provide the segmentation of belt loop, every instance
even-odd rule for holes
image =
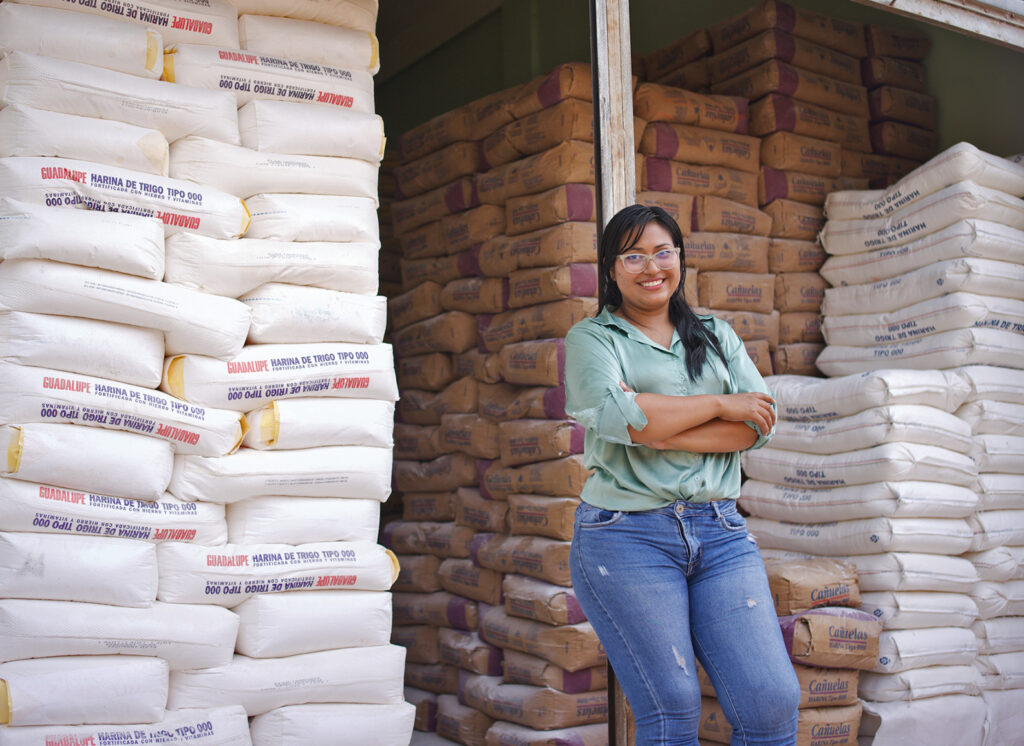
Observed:
[[[709,502],[714,512],[716,519],[721,519],[722,515],[721,516],[719,501],[713,500]]]

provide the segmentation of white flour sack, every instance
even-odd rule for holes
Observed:
[[[1024,196],[1024,166],[1003,158],[986,153],[966,142],[961,142],[941,153],[905,176],[885,190],[832,192],[826,199],[825,210],[829,220],[850,220],[867,219],[885,216],[957,182],[970,181],[978,185],[1017,196]]]
[[[189,134],[238,143],[237,110],[234,96],[227,92],[201,89],[142,78],[93,66],[13,51],[0,61],[0,101],[69,114],[119,121],[161,131],[170,143]]]
[[[237,15],[231,4],[225,0],[105,0],[97,5],[84,5],[73,0],[16,0],[34,5],[58,8],[66,8],[154,28],[159,30],[165,43],[180,42],[191,42],[205,44],[237,45]]]
[[[280,241],[240,239],[223,241],[187,233],[177,233],[167,239],[165,281],[207,293],[235,298],[263,284],[270,282],[285,282],[296,285],[309,285],[347,292],[375,295],[378,289],[378,267],[379,245],[375,243],[289,243]]]
[[[160,580],[158,600],[173,603],[205,603],[233,607],[257,594],[304,590],[329,590],[346,589],[386,591],[398,575],[398,561],[391,551],[370,541],[360,542],[329,542],[294,545],[279,544],[227,545],[219,547],[203,547],[195,544],[165,543],[158,546]]]
[[[943,189],[885,217],[862,220],[845,220],[829,219],[819,235],[819,240],[827,252],[834,255],[854,254],[900,244],[908,240],[933,234],[963,219],[981,219],[1003,224],[1017,230],[1024,229],[1024,200],[1000,191],[979,186],[971,182],[959,182]]]
[[[896,673],[907,670],[937,665],[970,665],[977,655],[978,645],[977,639],[969,628],[953,627],[930,628],[883,631],[879,639],[879,660],[873,671],[877,673]]]
[[[211,667],[225,664],[231,659],[238,626],[238,616],[218,606],[155,603],[147,608],[131,608],[100,604],[58,601],[0,599],[0,661],[71,655],[111,655],[153,656],[165,659],[173,670]]]
[[[1024,580],[1018,579],[999,582],[989,581],[978,582],[971,590],[970,594],[979,607],[979,619],[989,619],[1006,616],[1024,616]]]
[[[295,544],[338,541],[376,541],[379,527],[380,503],[371,499],[284,496],[264,496],[249,498],[226,506],[228,541],[233,544],[255,544],[262,543]]]
[[[765,380],[776,399],[780,420],[814,421],[831,419],[856,413],[872,407],[895,404],[912,404],[929,406],[952,412],[965,400],[968,388],[967,380],[949,378],[940,371],[924,371],[889,369],[880,369],[868,373],[829,379],[792,375],[772,376]]]
[[[979,655],[973,664],[982,677],[984,688],[991,690],[1005,690],[1024,689],[1024,650],[1006,653],[989,655]]]
[[[0,503],[4,504],[0,516],[0,530],[100,536],[104,539],[136,539],[153,542],[170,541],[185,541],[208,545],[224,544],[227,539],[224,506],[210,503],[193,503],[181,501],[168,494],[155,501],[144,501],[63,489],[41,484],[5,479],[0,481]]]
[[[1013,546],[1024,546],[1024,509],[1011,509],[1007,510],[987,510],[978,512],[968,519],[975,532],[975,538],[971,551],[982,551],[1006,545]]]
[[[859,675],[858,688],[858,695],[873,702],[888,702],[918,700],[931,697],[957,694],[980,695],[982,685],[981,676],[971,664],[958,666],[931,666],[926,668],[914,669],[894,674],[882,674],[864,671]]]
[[[981,697],[965,695],[950,695],[941,697],[932,697],[904,702],[875,702],[862,700],[863,710],[859,733],[867,742],[876,746],[905,746],[909,744],[974,744],[989,743],[983,739],[987,728],[987,710],[985,702]]]
[[[861,592],[884,591],[942,591],[967,593],[979,579],[977,571],[972,563],[962,557],[900,552],[852,556],[847,559],[856,565]]]
[[[70,424],[31,423],[12,426],[0,426],[0,446],[6,446],[7,460],[0,472],[3,476],[31,482],[43,482],[59,487],[106,495],[155,500],[162,496],[170,480],[173,467],[173,449],[167,441],[123,431],[89,428]]]
[[[158,658],[100,655],[61,657],[21,660],[0,664],[0,680],[5,681],[8,701],[12,704],[8,726],[20,726],[63,724],[117,724],[154,722],[164,717],[169,675],[168,663]]]
[[[241,654],[256,658],[280,657],[332,649],[387,645],[390,639],[392,620],[392,600],[389,592],[346,590],[322,592],[301,591],[287,594],[258,594],[234,609],[241,620],[236,648]]]
[[[113,379],[148,388],[155,388],[161,379],[164,353],[164,334],[158,330],[71,316],[55,316],[0,309],[0,358],[15,363],[56,369]]]
[[[262,193],[292,193],[363,197],[371,199],[377,204],[378,164],[352,158],[277,154],[252,150],[201,137],[188,137],[173,143],[170,150],[170,173],[173,177],[211,186],[243,198]]]
[[[307,744],[330,743],[334,746],[358,746],[371,743],[377,746],[409,746],[417,709],[407,701],[395,704],[375,705],[349,704],[310,704],[279,708],[254,718],[252,722],[253,746],[303,746]]]
[[[977,463],[979,472],[994,472],[1024,475],[1024,437],[1009,435],[982,434],[974,436],[974,447],[972,451],[972,456]]]
[[[324,105],[373,114],[374,109],[373,78],[368,72],[275,57],[268,54],[199,44],[174,44],[165,51],[163,77],[165,81],[201,88],[225,90],[233,93],[240,107],[254,100],[280,100]]]
[[[886,365],[922,369],[946,369],[969,364],[1002,365],[1024,370],[1024,337],[1019,333],[989,328],[966,328],[942,332],[909,341],[869,347],[828,345],[817,358],[816,365],[825,375],[838,376],[873,370],[881,363]]]
[[[969,488],[935,482],[909,481],[877,482],[849,487],[811,488],[778,485],[748,478],[743,484],[739,501],[743,508],[753,515],[778,521],[803,522],[812,523],[880,517],[937,517],[968,518],[978,506],[978,496]]]
[[[966,422],[975,434],[998,434],[1024,436],[1024,405],[1014,403],[983,399],[966,403],[956,411],[956,416]],[[1024,490],[1024,480],[1020,485]]]
[[[979,509],[988,510],[1007,508],[1018,508],[1024,504],[1024,481],[1019,474],[979,473],[979,480],[980,485],[979,494]]]
[[[971,425],[954,415],[933,407],[918,405],[888,405],[868,409],[853,415],[817,422],[778,421],[771,444],[773,448],[806,453],[833,454],[867,448],[885,443],[902,441],[942,447],[964,453],[971,449]]]
[[[134,540],[110,541],[102,537],[33,533],[0,532],[0,594],[6,598],[41,599],[103,603],[117,606],[148,607],[156,598],[158,581],[156,552],[153,544]]]
[[[68,316],[77,316],[164,331],[166,354],[191,353],[225,359],[239,355],[248,332],[251,313],[247,306],[232,299],[219,297],[170,284],[109,271],[41,260],[17,260],[0,263],[0,304],[14,310]]]
[[[254,100],[242,107],[238,113],[241,144],[253,150],[292,154],[349,157],[361,159],[373,163],[379,163],[383,156],[385,141],[383,120],[376,113],[324,107],[311,107],[306,104],[286,101]]]
[[[917,552],[935,554],[957,555],[968,550],[973,540],[973,532],[965,519],[925,518],[889,518],[885,517],[824,523],[784,523],[751,516],[748,520],[748,529],[757,539],[760,546],[827,556],[861,555],[882,552]]]
[[[908,629],[938,627],[970,627],[978,616],[978,607],[970,597],[960,593],[938,592],[897,592],[887,591],[862,594],[860,610],[871,614],[880,621],[885,629]]]
[[[982,551],[968,552],[964,556],[974,564],[981,580],[999,582],[1024,577],[1024,568],[1019,563],[1019,558],[1012,552],[1010,547],[1000,546]],[[1023,546],[1020,551],[1024,551]]]
[[[405,649],[394,644],[323,651],[281,658],[256,659],[238,655],[228,664],[206,670],[176,671],[171,674],[168,707],[173,709],[202,705],[240,703],[251,717],[288,705],[322,702],[389,704],[402,702]]]
[[[208,709],[186,709],[166,712],[165,717],[155,723],[126,725],[36,726],[4,729],[3,734],[3,746],[64,746],[100,744],[122,744],[126,746],[140,746],[144,744],[157,744],[199,746],[251,746],[248,719],[243,708],[238,706]]]
[[[244,434],[244,420],[237,412],[209,408],[183,402],[163,393],[110,380],[67,373],[50,369],[22,366],[0,362],[0,422],[18,424],[41,422],[76,424],[139,433],[170,442],[177,453],[220,455],[232,452],[238,447]]]
[[[195,403],[247,411],[276,399],[316,396],[321,397],[362,398],[397,401],[398,393],[391,344],[363,345],[340,343],[311,343],[248,345],[233,360],[226,362],[198,355],[183,355],[172,357],[166,361],[162,389],[180,398]]]
[[[144,173],[166,176],[169,157],[167,140],[159,131],[118,122],[15,106],[10,106],[0,111],[0,156],[56,156],[112,165]]]
[[[860,314],[866,309],[873,309],[875,313],[889,312],[957,291],[1015,299],[1024,299],[1024,266],[1002,261],[972,258],[960,259],[939,262],[890,279],[871,284],[829,288],[825,290],[821,311],[825,316]]]
[[[358,399],[297,398],[274,401],[263,407],[248,413],[246,417],[249,428],[244,441],[245,446],[262,450],[285,450],[326,446],[360,445],[392,448],[393,441],[394,403],[389,401]]]
[[[364,197],[294,194],[260,194],[247,199],[246,203],[252,216],[252,224],[247,234],[249,238],[260,238],[302,242],[313,241],[380,243],[379,224],[376,205],[373,200]]]
[[[327,3],[320,0],[229,0],[240,16],[248,14],[293,18],[359,30],[372,33],[375,29],[378,9],[378,0],[333,0]]]
[[[999,744],[1012,743],[1024,729],[1024,689],[1012,689],[1000,690],[990,689],[982,692],[981,697],[987,707],[987,715],[986,746],[998,746]]]
[[[952,382],[966,386],[965,402],[987,399],[1024,405],[1024,378],[1016,371],[1002,367],[988,366],[965,366],[948,372]]]
[[[330,65],[334,64],[375,74],[380,70],[378,37],[371,31],[334,26],[297,19],[245,14],[239,16],[239,41],[242,49],[262,52],[280,57]]]
[[[183,181],[102,164],[65,158],[31,157],[0,158],[0,189],[13,198],[51,207],[76,207],[107,212],[122,212],[161,219],[168,234],[184,231],[196,232],[216,238],[234,238],[244,235],[251,221],[244,201],[216,189]]]
[[[113,18],[102,18],[75,12],[80,6],[69,1],[61,4],[66,10],[60,10],[55,6],[50,8],[13,2],[0,4],[0,49],[20,51],[87,64],[142,77],[157,78],[162,74],[163,42],[159,30],[129,24]]]
[[[884,481],[916,480],[940,482],[971,488],[976,486],[978,468],[969,456],[944,448],[907,442],[894,442],[854,451],[831,454],[808,454],[769,447],[743,453],[742,465],[748,477],[780,485],[807,487],[836,487]]]
[[[876,313],[826,316],[822,322],[822,331],[829,345],[865,347],[876,345],[903,344],[937,333],[973,327],[1011,331],[1018,334],[1024,333],[1024,300],[979,295],[962,292],[954,292],[885,313]]]
[[[44,259],[111,270],[155,280],[162,279],[164,272],[164,224],[158,219],[115,213],[52,208],[0,197],[0,259]]]
[[[232,503],[245,498],[265,495],[358,498],[385,501],[390,493],[392,458],[390,449],[355,446],[336,446],[288,451],[260,451],[244,449],[230,456],[211,458],[192,456],[177,456],[169,492],[183,500]]]
[[[853,254],[830,256],[820,270],[820,274],[833,286],[841,286],[871,283],[896,276],[928,265],[934,262],[965,257],[974,257],[1024,263],[1024,232],[990,221],[969,219],[960,221],[930,235],[891,247]]]
[[[996,654],[1006,652],[1014,652],[1024,650],[1024,619],[1012,617],[1003,617],[987,620],[978,620],[972,624],[972,628],[981,645],[979,652],[986,654]]]
[[[372,345],[380,344],[383,339],[387,318],[387,299],[383,296],[369,296],[311,287],[279,283],[270,283],[256,288],[237,299],[252,309],[252,320],[248,338],[251,343],[345,342]]]

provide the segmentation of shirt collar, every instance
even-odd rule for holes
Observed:
[[[660,351],[670,351],[681,343],[678,330],[674,330],[671,344],[668,350],[654,341],[632,324],[612,312],[618,307],[605,306],[593,320],[604,327],[616,329],[631,339],[642,343]]]

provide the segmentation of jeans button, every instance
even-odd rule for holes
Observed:
[[[675,512],[679,515],[683,514],[684,510],[684,506],[681,504],[677,504],[675,508]]]

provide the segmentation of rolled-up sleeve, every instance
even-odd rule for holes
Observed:
[[[771,394],[761,375],[747,353],[742,341],[731,327],[725,322],[718,320],[717,334],[729,364],[732,393],[761,392]],[[754,443],[745,450],[753,450],[763,447],[774,436],[774,428],[765,434],[753,421],[744,421],[759,435]],[[773,410],[776,410],[776,405],[772,404]]]
[[[636,393],[622,391],[620,384],[625,377],[610,340],[603,336],[606,332],[589,320],[577,325],[570,330],[565,340],[565,368],[566,412],[598,437],[609,442],[624,445],[634,445],[629,434],[628,426],[641,431],[647,424],[647,417],[635,401]]]

